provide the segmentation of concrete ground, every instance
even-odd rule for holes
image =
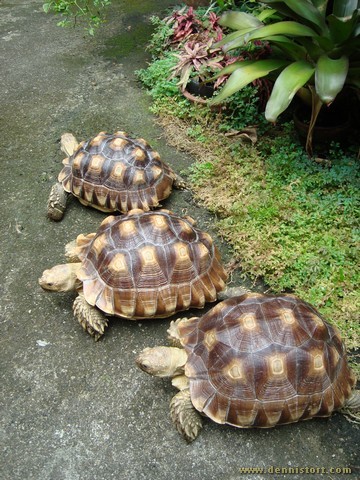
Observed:
[[[337,413],[331,419],[320,419],[268,430],[239,430],[205,421],[201,436],[189,446],[172,427],[168,409],[169,401],[174,392],[170,382],[145,375],[134,364],[135,355],[144,347],[164,343],[168,320],[134,322],[113,319],[102,341],[95,343],[73,319],[71,309],[73,294],[52,294],[41,290],[36,281],[44,269],[63,261],[63,246],[79,234],[94,231],[105,215],[72,200],[62,223],[49,222],[45,214],[48,193],[59,171],[63,156],[59,150],[59,137],[65,131],[72,131],[83,140],[101,130],[113,131],[123,129],[146,138],[178,172],[193,160],[167,145],[161,130],[148,110],[150,99],[137,83],[133,71],[146,65],[145,43],[150,33],[149,16],[176,2],[161,0],[133,1],[114,1],[109,22],[94,38],[83,37],[81,30],[61,29],[56,26],[58,19],[42,13],[42,0],[5,0],[0,4],[1,102],[0,130],[1,156],[1,324],[1,434],[2,448],[0,478],[7,480],[53,480],[164,479],[179,478],[189,479],[288,478],[359,478],[359,429]],[[200,227],[211,231],[211,216],[194,203],[189,192],[176,192],[164,205],[179,213],[185,212],[196,218]],[[241,473],[243,467],[274,468],[266,473]],[[225,260],[230,257],[227,248],[217,239]],[[289,474],[276,472],[275,467],[288,469]],[[352,474],[344,474],[342,469],[351,469]]]

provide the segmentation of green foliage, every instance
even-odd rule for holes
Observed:
[[[150,21],[154,28],[154,31],[148,44],[147,48],[152,54],[154,58],[158,58],[162,56],[165,49],[173,32],[173,28],[166,22],[155,15],[150,17]]]
[[[360,37],[359,39],[360,12],[355,1],[346,0],[330,2],[324,1],[325,8],[317,6],[317,2],[310,0],[285,0],[281,1],[263,0],[263,3],[275,8],[263,11],[257,15],[236,11],[226,12],[219,21],[220,25],[228,27],[235,30],[218,43],[226,52],[241,47],[250,42],[264,41],[271,45],[270,58],[265,60],[261,59],[254,62],[238,62],[232,68],[231,74],[224,87],[213,103],[220,102],[255,79],[266,75],[275,80],[274,87],[265,110],[265,116],[270,122],[275,122],[280,114],[287,109],[293,98],[297,93],[311,105],[311,118],[306,146],[307,153],[312,156],[312,132],[322,105],[330,105],[347,84],[359,88],[358,72]],[[281,20],[266,24],[270,18],[274,18],[274,12]],[[332,9],[329,15],[326,7]]]
[[[318,307],[328,316],[329,320],[338,324],[350,346],[359,345],[360,329],[354,306],[359,307],[360,271],[358,259],[360,199],[359,191],[360,171],[355,155],[346,154],[336,147],[332,153],[330,168],[325,168],[308,159],[297,142],[293,140],[294,133],[288,125],[284,131],[270,142],[266,138],[259,146],[260,159],[252,159],[250,170],[246,151],[235,150],[231,157],[225,157],[220,163],[215,163],[210,176],[207,170],[196,168],[192,176],[198,196],[206,199],[206,206],[218,212],[222,207],[223,218],[216,224],[222,235],[231,243],[244,271],[255,279],[262,277],[274,292],[291,291]],[[237,184],[239,189],[231,190],[231,183]],[[220,177],[222,185],[220,190],[218,185]],[[202,184],[201,175],[206,179]]]
[[[152,17],[151,21],[155,28],[147,48],[151,52],[153,59],[146,69],[138,70],[136,73],[139,79],[148,90],[154,101],[152,109],[155,114],[169,110],[169,114],[175,115],[181,118],[195,114],[196,107],[192,106],[179,92],[178,81],[176,77],[170,78],[169,74],[177,64],[178,60],[173,51],[169,46],[169,38],[173,32],[166,20],[162,20],[157,17]],[[225,101],[226,107],[223,112],[222,118],[219,124],[219,130],[225,132],[229,130],[240,130],[249,125],[249,118],[253,125],[257,124],[262,131],[266,122],[261,111],[260,99],[258,93],[258,87],[250,85],[237,92],[233,97]],[[249,54],[257,51],[258,47],[249,46],[244,50],[249,50]],[[209,113],[211,109],[202,106],[202,114]],[[170,97],[177,101],[169,103]]]
[[[155,42],[157,53],[148,68],[137,73],[154,99],[153,112],[166,118],[167,132],[173,124],[175,143],[181,148],[188,149],[197,158],[188,173],[194,195],[210,210],[217,214],[216,226],[221,236],[231,245],[244,273],[255,281],[260,277],[273,292],[293,292],[316,306],[328,320],[339,327],[350,349],[358,347],[360,340],[358,313],[360,309],[360,272],[358,259],[360,199],[359,189],[360,171],[355,152],[350,148],[345,152],[336,144],[331,145],[325,165],[310,160],[297,140],[292,123],[271,127],[267,124],[268,131],[264,134],[266,122],[258,107],[259,101],[255,87],[248,85],[227,100],[220,111],[192,104],[182,97],[176,84],[176,79],[167,80],[176,59],[167,48],[161,53],[160,43]],[[225,137],[224,132],[235,131],[258,123],[259,141],[255,148],[242,143],[236,136]],[[160,37],[164,38],[163,24],[159,22],[157,28],[163,29]]]
[[[190,170],[191,172],[191,179],[193,183],[197,184],[197,185],[206,183],[206,182],[209,178],[213,177],[215,172],[215,168],[214,163],[210,162],[203,162],[201,163],[197,163],[191,166]]]
[[[59,21],[57,25],[64,27],[75,25],[79,22],[84,25],[85,30],[91,35],[94,35],[95,31],[104,21],[104,16],[103,9],[111,4],[111,0],[51,0],[43,5],[43,10],[47,13],[51,12],[62,16],[63,20]]]
[[[241,130],[250,125],[258,125],[262,132],[266,123],[263,115],[259,109],[259,99],[256,87],[248,85],[241,90],[235,93],[232,98],[226,102],[226,109],[223,114],[223,119],[219,125],[219,131]]]
[[[195,139],[199,142],[201,142],[205,143],[207,140],[206,136],[203,129],[202,125],[198,124],[193,125],[195,126],[189,126],[187,130],[187,134],[190,138],[194,138]],[[211,168],[211,163],[207,163],[205,168]]]
[[[177,61],[177,60],[171,52],[166,52],[163,57],[156,60],[149,64],[149,65],[146,69],[142,69],[135,72],[142,83],[149,89],[149,93],[153,98],[155,100],[160,100],[164,97],[169,97],[179,95],[179,90],[176,84],[176,79],[169,79],[169,71],[173,68]]]
[[[259,8],[260,4],[261,3],[254,0],[216,0],[216,4],[218,9],[218,13],[220,13],[224,11],[235,9],[239,9],[242,11],[247,11]]]

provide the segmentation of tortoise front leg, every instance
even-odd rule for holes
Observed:
[[[64,153],[69,157],[73,155],[78,147],[78,142],[74,135],[70,133],[64,133],[61,137],[60,147],[63,153]]]
[[[104,333],[104,331],[108,324],[106,317],[95,307],[91,306],[85,299],[83,294],[79,293],[78,297],[74,300],[73,309],[74,315],[84,329],[86,331],[97,341]]]
[[[189,389],[185,389],[178,392],[172,399],[170,403],[170,412],[171,418],[179,433],[183,435],[187,442],[191,442],[196,439],[199,434],[202,427],[202,420],[200,415],[193,406],[191,401]]]
[[[79,254],[87,248],[96,235],[96,233],[93,233],[85,235],[81,234],[74,240],[65,245],[65,256],[69,263],[74,263],[81,262],[81,257],[80,259]]]
[[[56,221],[60,221],[63,217],[66,206],[66,202],[69,194],[65,191],[63,187],[60,183],[56,183],[51,189],[48,201],[47,208],[47,216],[51,219]]]

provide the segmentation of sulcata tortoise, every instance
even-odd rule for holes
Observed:
[[[147,210],[158,206],[160,201],[166,198],[170,195],[173,186],[184,188],[184,183],[150,146],[144,139],[132,139],[125,132],[119,131],[112,134],[101,132],[96,136],[85,142],[78,143],[75,137],[70,132],[61,136],[61,149],[68,156],[63,161],[64,166],[58,177],[58,182],[52,187],[48,202],[48,217],[57,221],[61,220],[65,211],[67,198],[70,192],[77,197],[82,204],[91,206],[104,212],[126,212],[135,208]]]
[[[171,377],[173,385],[180,390],[170,402],[171,417],[179,432],[189,441],[195,440],[202,425],[199,412],[216,422],[242,428],[259,427],[265,428],[317,417],[327,417],[334,411],[346,407],[349,411],[360,410],[360,392],[353,390],[355,378],[347,363],[345,348],[336,328],[327,323],[311,305],[294,296],[289,295],[273,296],[247,293],[219,303],[201,318],[180,319],[172,323],[168,331],[175,346],[169,347],[162,346],[144,349],[135,361],[143,371],[159,377]]]
[[[168,317],[177,312],[193,308],[203,308],[206,302],[214,302],[217,298],[217,293],[225,288],[226,274],[220,260],[220,255],[209,234],[194,227],[194,220],[189,217],[180,217],[167,210],[147,211],[135,209],[122,216],[109,216],[101,224],[97,232],[87,235],[79,235],[75,241],[67,245],[66,251],[71,263],[59,265],[45,271],[39,281],[42,289],[62,292],[66,291],[77,290],[78,294],[73,306],[74,314],[84,329],[97,339],[102,335],[107,324],[106,318],[101,311],[108,315],[113,315],[135,320],[156,317]]]

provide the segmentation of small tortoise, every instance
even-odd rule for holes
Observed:
[[[184,183],[150,146],[144,139],[132,139],[125,132],[119,131],[112,134],[101,132],[93,138],[85,142],[78,143],[75,137],[70,132],[61,136],[61,149],[68,156],[63,161],[64,166],[58,177],[58,182],[52,188],[48,202],[48,217],[57,221],[62,219],[66,206],[67,196],[71,193],[78,198],[82,204],[91,206],[105,212],[125,212],[137,208],[148,210],[159,205],[159,202],[169,196],[173,187],[184,188]]]
[[[199,412],[216,422],[242,428],[259,427],[271,427],[316,417],[325,417],[345,406],[349,410],[360,410],[360,392],[354,389],[355,378],[347,363],[345,348],[336,329],[325,321],[311,305],[291,295],[269,296],[261,294],[248,293],[222,301],[201,318],[180,319],[172,323],[168,331],[175,346],[169,347],[162,346],[144,349],[135,361],[143,371],[159,377],[172,377],[172,384],[180,390],[173,398],[170,405],[171,417],[178,430],[189,442],[196,438],[202,426]]]
[[[66,251],[71,263],[59,265],[45,271],[39,281],[42,288],[54,291],[66,291],[77,290],[79,294],[75,300],[73,308],[75,316],[83,327],[87,331],[97,339],[102,335],[107,324],[106,318],[99,310],[107,314],[133,319],[138,319],[168,317],[177,312],[193,308],[203,308],[206,302],[214,302],[217,298],[217,293],[225,288],[226,274],[220,260],[220,255],[209,234],[194,227],[194,220],[189,217],[180,217],[167,210],[150,211],[146,212],[136,209],[123,216],[109,216],[101,224],[97,232],[87,235],[79,235],[75,242],[68,243]]]

